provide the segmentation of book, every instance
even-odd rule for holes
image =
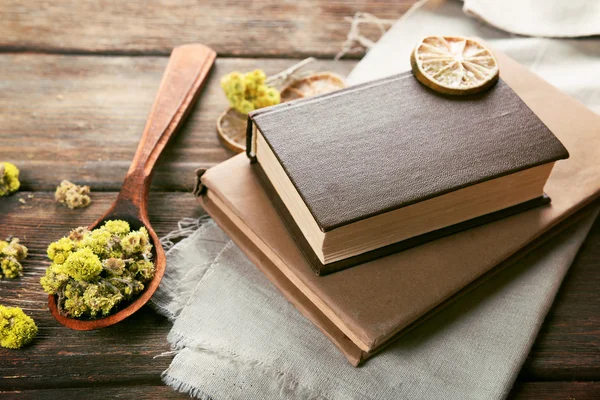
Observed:
[[[501,53],[496,53],[504,79],[569,149],[571,157],[555,166],[544,190],[554,199],[550,205],[534,209],[464,231],[330,275],[319,277],[311,271],[305,258],[277,212],[259,180],[256,165],[250,165],[244,155],[237,156],[208,170],[200,170],[195,192],[205,210],[292,304],[329,338],[353,365],[357,365],[424,320],[475,285],[532,248],[556,229],[574,220],[574,215],[584,207],[600,197],[600,117],[573,99],[561,92]]]
[[[502,79],[490,90],[479,95],[458,98],[441,95],[422,85],[408,72],[338,91],[258,110],[249,114],[247,155],[261,166],[261,174],[290,230],[301,245],[312,269],[321,276],[380,257],[465,229],[547,203],[543,188],[556,160],[568,158],[567,150],[548,128]]]

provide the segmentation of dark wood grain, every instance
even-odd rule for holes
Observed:
[[[0,390],[10,390],[55,387],[74,387],[116,384],[160,384],[160,372],[168,367],[171,357],[154,357],[170,349],[165,338],[172,324],[146,307],[117,325],[96,331],[83,332],[67,329],[53,319],[47,308],[47,298],[38,281],[49,264],[45,252],[48,244],[68,233],[71,228],[88,225],[100,216],[116,198],[116,193],[104,193],[93,195],[91,207],[81,210],[71,210],[55,203],[51,193],[35,193],[33,198],[29,198],[25,192],[18,195],[0,199],[0,237],[16,234],[29,249],[29,256],[24,262],[24,276],[15,280],[0,279],[0,304],[21,307],[36,320],[39,327],[39,334],[32,345],[17,351],[0,348]],[[149,198],[150,219],[159,236],[177,228],[177,221],[184,216],[195,218],[202,216],[203,212],[190,193],[152,193]],[[25,199],[26,204],[19,203],[19,198]]]
[[[16,352],[0,348],[0,399],[112,398],[161,399],[188,399],[160,382],[160,373],[169,366],[171,356],[154,358],[168,349],[166,338],[171,324],[146,306],[123,322],[100,331],[78,332],[61,327],[50,315],[39,279],[48,264],[45,247],[77,225],[90,225],[114,200],[132,159],[171,49],[180,43],[201,42],[215,48],[222,58],[218,60],[201,100],[184,129],[171,141],[157,165],[152,188],[168,192],[151,192],[149,199],[150,220],[159,236],[176,228],[178,219],[204,215],[190,193],[172,193],[193,188],[194,169],[214,165],[233,155],[218,142],[214,122],[227,105],[218,83],[219,77],[229,72],[264,68],[268,74],[279,72],[308,55],[330,60],[340,49],[350,26],[344,18],[362,10],[383,18],[397,18],[416,0],[360,0],[256,1],[134,0],[126,2],[82,0],[51,0],[47,2],[0,0],[0,87],[0,160],[15,161],[22,169],[23,190],[35,190],[0,199],[0,237],[17,234],[31,250],[25,265],[25,276],[17,280],[0,280],[0,304],[21,306],[36,319],[41,331],[32,345]],[[512,391],[510,399],[600,399],[600,275],[600,223],[598,219],[568,275]],[[93,204],[84,210],[70,210],[54,203],[51,191],[64,178],[91,185]],[[314,65],[314,70],[330,70],[346,76],[356,61],[320,61]],[[367,36],[378,38],[377,29],[366,29]],[[357,59],[365,53],[360,51],[348,57]]]
[[[381,18],[397,18],[409,9],[416,0],[376,0],[335,1],[323,0],[291,1],[263,0],[254,1],[184,0],[132,0],[125,2],[105,0],[53,0],[45,2],[14,0],[3,0],[0,9],[0,49],[9,50],[80,53],[127,54],[157,54],[168,55],[173,47],[186,43],[201,42],[215,49],[220,56],[250,56],[304,57],[308,55],[331,58],[339,51],[351,24],[343,19],[359,11],[371,13]],[[376,29],[365,29],[372,39],[377,39]],[[365,54],[360,51],[355,57]]]
[[[600,396],[600,383],[596,382],[524,382],[517,385],[508,398],[512,400],[534,399],[541,400],[597,400]],[[156,399],[190,399],[187,394],[180,393],[167,386],[157,386],[148,384],[133,386],[116,386],[98,385],[86,390],[85,395],[87,400],[104,400],[108,398],[145,400]],[[42,400],[51,400],[67,398],[76,398],[82,393],[80,388],[59,388],[55,389],[21,390],[15,391],[0,391],[0,395],[3,399],[12,400],[25,400],[29,399]]]
[[[137,400],[151,400],[190,399],[189,395],[178,392],[167,386],[163,385],[149,384],[145,385],[116,386],[108,385],[97,385],[91,388],[85,390],[85,400],[92,400],[123,399],[128,400],[134,399]],[[0,391],[0,397],[4,400],[46,400],[69,399],[80,399],[82,394],[82,388],[60,388],[58,389],[43,389],[8,391]]]
[[[100,331],[84,332],[73,331],[60,326],[50,315],[46,307],[46,297],[38,282],[48,263],[45,253],[47,244],[63,236],[73,227],[90,224],[116,199],[116,193],[92,193],[92,206],[82,210],[71,210],[55,203],[51,193],[36,192],[31,199],[26,192],[21,193],[0,200],[0,236],[17,235],[30,248],[30,255],[24,263],[25,276],[17,280],[0,280],[0,304],[21,306],[34,317],[40,327],[40,335],[31,346],[19,351],[0,350],[0,390],[18,390],[31,388],[80,387],[115,384],[158,384],[159,375],[169,365],[170,357],[152,358],[169,349],[165,339],[171,324],[146,307],[126,321]],[[597,268],[600,263],[600,218],[594,225],[563,286],[556,302],[519,380],[525,381],[566,379],[596,380],[600,373],[600,359],[598,355],[598,333],[600,329],[600,305],[597,292],[600,282]],[[149,199],[150,221],[160,236],[177,227],[177,221],[184,217],[198,218],[204,214],[190,193],[173,193],[151,192]],[[18,201],[23,198],[25,205]]]
[[[14,162],[21,168],[23,190],[53,190],[63,178],[91,186],[92,190],[119,190],[141,135],[167,61],[164,57],[112,57],[15,54],[0,55],[0,70],[2,74],[2,94],[0,98],[0,111],[0,159]],[[220,76],[235,70],[246,71],[262,67],[269,75],[278,72],[299,61],[290,59],[219,59],[216,64],[201,98],[185,126],[166,148],[156,167],[152,188],[163,190],[192,190],[195,169],[214,165],[234,155],[219,142],[216,130],[216,121],[219,115],[228,105],[219,83]],[[356,65],[354,61],[331,62],[320,61],[310,65],[308,69],[333,71],[344,76]]]
[[[528,382],[518,383],[512,391],[508,399],[513,400],[531,399],[542,400],[596,400],[600,398],[600,382],[566,382]]]

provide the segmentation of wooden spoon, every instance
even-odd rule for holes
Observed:
[[[170,137],[176,132],[191,109],[203,86],[217,55],[212,49],[200,44],[190,44],[176,47],[172,52],[146,125],[132,163],[116,200],[108,211],[88,229],[93,229],[102,225],[105,221],[118,219],[127,221],[133,230],[146,227],[153,245],[153,253],[155,265],[155,274],[152,280],[148,283],[144,292],[125,308],[114,314],[104,318],[89,320],[82,320],[65,317],[58,312],[55,295],[49,295],[49,307],[52,314],[58,322],[67,327],[77,330],[90,330],[102,328],[118,323],[140,309],[151,297],[158,287],[166,269],[166,260],[164,251],[156,234],[150,224],[147,211],[147,202],[152,173],[156,162]]]

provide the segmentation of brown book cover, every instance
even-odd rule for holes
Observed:
[[[249,115],[248,134],[248,156],[254,160],[255,137],[253,124],[258,128],[321,230],[327,232],[355,222],[430,199],[474,185],[568,157],[567,150],[548,128],[502,78],[491,90],[476,96],[456,97],[440,95],[417,82],[410,71],[336,92],[255,111]],[[463,229],[539,205],[542,198],[521,206],[464,224],[459,223],[438,234],[423,235],[378,251],[371,251],[337,262],[322,264],[309,245],[305,251],[314,270],[321,275],[332,272]]]
[[[526,247],[535,245],[537,239],[600,195],[600,117],[502,54],[496,53],[504,79],[569,149],[571,157],[555,166],[544,190],[554,199],[550,206],[537,208],[459,233],[334,274],[318,277],[310,269],[300,250],[288,232],[244,155],[238,156],[207,171],[202,177],[197,192],[207,211],[249,257],[304,315],[316,324],[340,349],[354,365],[384,346],[447,302],[460,292]]]

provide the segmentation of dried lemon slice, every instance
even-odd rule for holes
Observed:
[[[309,75],[295,80],[281,90],[281,103],[301,98],[308,97],[341,89],[345,87],[344,79],[330,72],[323,72]],[[232,108],[229,108],[220,115],[217,121],[217,130],[221,140],[227,148],[237,153],[245,151],[246,139],[246,132],[247,116],[238,112]]]
[[[492,52],[481,43],[473,39],[461,37],[441,36],[429,36],[420,41],[411,55],[411,65],[416,78],[423,84],[440,93],[456,95],[468,95],[483,92],[497,82],[499,75],[498,63]]]
[[[247,115],[242,114],[232,108],[227,108],[219,117],[217,121],[217,129],[219,137],[225,146],[236,153],[244,152],[246,148],[246,127],[248,118]]]
[[[330,92],[344,88],[346,86],[343,79],[334,73],[328,72],[323,72],[321,73],[316,73],[296,80],[285,87],[281,91],[281,102],[285,102],[301,98],[313,96]]]

